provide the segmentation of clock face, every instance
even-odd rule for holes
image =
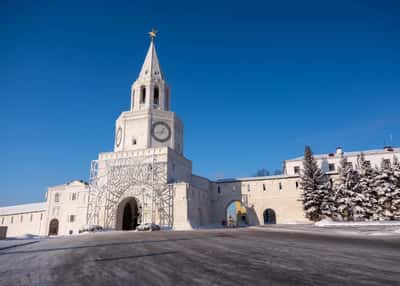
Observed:
[[[171,130],[168,124],[164,122],[155,122],[152,126],[152,128],[151,133],[154,139],[160,142],[165,142],[169,140],[171,136]]]
[[[121,143],[122,139],[122,128],[120,127],[118,127],[116,135],[116,146],[119,147]]]

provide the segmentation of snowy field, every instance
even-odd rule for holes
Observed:
[[[246,285],[397,285],[400,278],[400,235],[381,236],[337,233],[337,227],[319,227],[311,225],[274,225],[270,226],[233,229],[222,229],[191,231],[125,232],[110,232],[52,238],[31,238],[18,240],[33,243],[0,250],[0,285],[176,285],[234,285],[238,283]],[[352,227],[344,227],[350,231]]]

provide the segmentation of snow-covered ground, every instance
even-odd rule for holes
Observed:
[[[351,222],[340,222],[334,221],[327,219],[325,219],[315,223],[314,225],[320,227],[341,226],[369,226],[400,226],[400,221],[371,221]]]
[[[288,232],[320,234],[337,236],[383,236],[400,237],[400,222],[357,222],[343,223],[327,221],[322,221],[314,224],[304,224],[290,225],[286,224],[276,225],[268,225],[252,227],[256,229],[268,231],[281,231]]]

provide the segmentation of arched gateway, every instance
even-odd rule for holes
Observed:
[[[136,229],[136,228],[139,223],[139,211],[138,204],[137,200],[133,197],[128,197],[121,201],[118,206],[117,211],[116,229],[119,230],[132,230]]]
[[[263,216],[264,218],[264,224],[276,224],[276,215],[274,210],[270,209],[266,209],[264,212]]]

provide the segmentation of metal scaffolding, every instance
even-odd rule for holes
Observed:
[[[115,228],[118,205],[123,198],[128,195],[134,197],[138,203],[139,215],[139,222],[151,222],[156,223],[164,227],[171,228],[173,224],[173,190],[172,185],[167,185],[167,163],[162,154],[146,155],[122,158],[99,160],[94,160],[91,164],[89,194],[87,217],[88,224],[92,224],[101,225],[106,228]]]

